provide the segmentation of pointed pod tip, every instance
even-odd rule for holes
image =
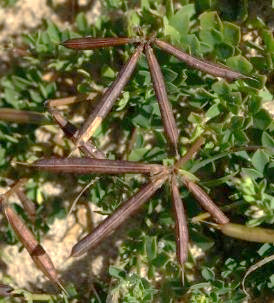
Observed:
[[[33,164],[24,162],[15,161],[11,161],[11,165],[13,166],[20,165],[29,167],[33,166]]]
[[[64,46],[65,47],[69,47],[66,45],[68,45],[71,39],[67,39],[69,40],[66,40],[60,43],[60,45]]]

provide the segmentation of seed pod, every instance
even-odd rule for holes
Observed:
[[[79,131],[77,140],[76,145],[79,146],[81,145],[81,142],[87,142],[104,119],[111,109],[114,103],[121,93],[123,89],[129,80],[137,64],[139,58],[142,52],[144,46],[142,42],[137,48],[135,52],[128,61],[123,67],[119,73],[116,79],[104,94],[102,98],[93,111],[82,126]]]
[[[100,224],[96,227],[94,231],[86,236],[73,246],[71,253],[71,256],[76,257],[80,256],[87,252],[90,249],[97,246],[103,239],[107,237],[119,226],[127,219],[139,209],[143,204],[149,200],[152,196],[163,184],[166,180],[168,176],[167,174],[163,174],[147,184],[133,196],[127,201],[122,204],[119,208],[115,210],[113,214],[111,215]]]
[[[229,222],[229,218],[226,217],[224,213],[220,210],[220,208],[216,206],[209,196],[205,193],[203,189],[195,183],[191,181],[185,177],[182,177],[183,181],[188,190],[193,194],[196,199],[203,208],[210,213],[217,223],[221,224],[225,224]]]
[[[53,283],[57,285],[63,290],[63,286],[59,280],[56,270],[51,260],[45,251],[35,238],[31,231],[27,227],[20,217],[16,214],[10,206],[3,202],[4,211],[7,218],[12,228],[20,241],[27,250],[34,262],[37,266]]]
[[[76,38],[67,40],[61,44],[63,45],[63,46],[68,48],[80,50],[88,50],[105,47],[124,45],[126,44],[139,42],[139,38],[118,37],[95,38],[91,37],[85,37],[83,38]]]
[[[8,285],[7,285],[0,283],[0,296],[2,297],[6,297],[11,295],[10,293],[14,290],[13,288]]]
[[[45,159],[39,160],[33,163],[32,166],[41,169],[54,172],[73,173],[79,174],[100,173],[112,174],[127,173],[147,173],[156,174],[164,170],[164,168],[162,165],[154,164],[146,164],[137,162],[121,160],[94,159],[92,158],[51,158],[49,159]]]
[[[57,123],[62,129],[66,136],[71,139],[73,143],[76,143],[77,139],[77,133],[78,129],[71,123],[69,121],[65,120],[63,116],[57,111],[55,109],[49,108],[49,111]],[[82,142],[79,148],[83,153],[85,156],[94,158],[99,159],[105,159],[105,157],[104,153],[100,150],[93,144],[89,141],[90,142]]]
[[[230,81],[232,81],[236,79],[242,79],[251,78],[238,72],[234,71],[231,70],[226,67],[201,60],[190,55],[175,47],[168,43],[158,39],[155,39],[154,42],[157,46],[166,52],[174,56],[178,59],[184,62],[191,67],[192,67],[199,70],[217,77],[221,77],[226,79]]]
[[[9,122],[20,123],[39,124],[37,125],[44,124],[49,124],[49,122],[44,115],[38,112],[22,110],[13,109],[9,108],[1,108],[0,111],[0,120],[8,121]]]
[[[16,193],[22,204],[24,208],[24,209],[27,213],[32,222],[34,222],[35,221],[36,211],[35,205],[25,194],[22,190],[18,189],[16,192]]]
[[[175,217],[176,227],[176,231],[177,257],[179,262],[182,267],[183,265],[187,259],[188,253],[188,245],[189,239],[187,222],[184,208],[182,199],[181,198],[177,183],[176,177],[177,176],[173,175],[171,181],[171,188],[172,200]]]
[[[145,52],[149,67],[152,81],[159,105],[166,135],[168,140],[172,144],[173,148],[177,151],[178,139],[179,134],[175,119],[172,110],[167,94],[164,79],[158,62],[156,58],[152,49],[149,44],[145,44]]]
[[[67,97],[55,99],[50,99],[45,102],[45,106],[48,108],[56,107],[65,105],[69,105],[81,102],[87,99],[88,98],[88,94],[79,94],[81,95]]]
[[[263,243],[274,243],[274,230],[256,227],[250,227],[243,225],[232,223],[228,223],[223,225],[218,225],[218,227],[222,232],[223,233],[228,236],[231,237],[247,241]]]

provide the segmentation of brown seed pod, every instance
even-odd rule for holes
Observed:
[[[49,124],[49,122],[44,115],[44,114],[37,112],[32,111],[20,110],[9,108],[0,108],[0,120],[2,120],[16,123],[20,123],[39,124],[37,125],[44,124]]]
[[[152,81],[157,98],[161,113],[162,119],[164,125],[165,133],[169,142],[171,143],[175,151],[177,151],[178,139],[179,133],[169,100],[167,94],[163,76],[158,62],[156,58],[152,49],[149,44],[145,44],[145,52],[149,67]]]
[[[163,174],[154,178],[154,180],[148,183],[144,186],[133,196],[129,200],[125,202],[117,209],[106,219],[102,223],[98,225],[92,233],[87,235],[76,244],[72,247],[71,256],[76,257],[80,256],[87,252],[90,249],[97,246],[103,239],[107,237],[119,226],[127,219],[139,209],[143,204],[149,200],[152,196],[163,184],[166,180],[168,176],[167,174]]]
[[[160,48],[166,52],[174,56],[178,59],[184,62],[191,67],[192,67],[199,70],[217,77],[221,77],[226,79],[230,81],[232,81],[236,79],[242,79],[251,78],[240,73],[229,69],[220,65],[214,64],[210,62],[207,62],[189,55],[181,50],[164,41],[157,39],[156,38],[153,42]]]
[[[123,89],[129,80],[137,64],[139,58],[143,50],[144,45],[145,44],[141,43],[125,65],[123,67],[119,73],[116,79],[104,94],[102,98],[93,111],[79,130],[76,145],[79,146],[81,145],[81,142],[87,142],[92,135],[93,135],[95,131],[102,122],[111,109],[114,103],[121,93]]]
[[[175,217],[176,227],[176,231],[177,257],[179,262],[182,267],[183,265],[187,259],[188,253],[188,245],[189,239],[187,221],[183,204],[178,187],[177,181],[175,175],[173,175],[171,179],[171,191],[172,201]]]
[[[81,102],[87,100],[88,96],[88,94],[79,94],[81,95],[67,97],[55,99],[49,99],[45,102],[45,106],[48,108],[59,107],[65,105],[69,105]]]
[[[16,192],[16,193],[22,204],[24,208],[24,209],[27,213],[32,222],[34,222],[35,221],[36,211],[35,205],[25,194],[21,189],[18,189]]]
[[[217,223],[221,224],[225,224],[229,222],[229,218],[221,211],[219,207],[217,207],[211,199],[204,191],[201,187],[184,176],[185,177],[182,177],[184,184],[187,188],[194,196],[196,199],[204,209],[210,213]]]
[[[164,168],[162,165],[154,164],[146,164],[138,162],[119,160],[96,159],[92,158],[52,158],[48,159],[44,159],[34,162],[31,166],[41,169],[54,172],[73,173],[79,174],[100,173],[112,174],[127,173],[139,173],[156,174],[164,170]]]
[[[80,50],[88,50],[105,47],[124,45],[126,44],[139,42],[139,38],[118,37],[95,38],[91,37],[85,37],[83,38],[76,38],[67,40],[62,43],[63,46],[67,48],[75,49]]]
[[[12,228],[20,241],[27,250],[36,265],[54,284],[59,286],[63,291],[64,289],[60,281],[56,270],[49,256],[35,238],[31,231],[30,231],[26,225],[22,220],[7,203],[3,203],[4,212]]]

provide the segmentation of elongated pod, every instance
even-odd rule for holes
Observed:
[[[38,242],[32,233],[27,227],[25,223],[22,220],[15,212],[7,203],[3,203],[4,211],[7,218],[12,228],[20,241],[27,250],[34,262],[37,266],[51,281],[62,289],[63,289],[62,285],[59,279],[58,280],[58,275],[56,270],[50,258],[46,252],[43,248]]]
[[[49,122],[44,115],[44,114],[37,112],[32,111],[20,110],[9,108],[0,108],[0,120],[17,123],[21,123],[38,124],[38,125],[43,124],[49,124]]]
[[[35,205],[25,194],[21,189],[18,189],[16,192],[16,193],[22,204],[24,208],[24,209],[27,213],[32,222],[34,222],[35,221],[36,211]]]
[[[62,129],[66,136],[71,139],[74,144],[76,144],[77,139],[77,135],[78,129],[71,123],[65,119],[64,118],[58,111],[49,107],[48,109],[54,119],[57,123]],[[78,147],[85,156],[100,159],[104,159],[106,158],[103,152],[100,150],[93,144],[89,141],[90,142],[82,142],[82,144]]]
[[[142,42],[137,48],[134,53],[123,67],[119,73],[116,79],[104,94],[102,98],[93,111],[82,126],[79,131],[77,140],[76,145],[79,146],[81,145],[81,142],[87,142],[94,133],[97,128],[101,123],[103,119],[104,119],[111,109],[114,103],[121,93],[123,89],[129,80],[137,64],[139,58],[142,52],[144,46]]]
[[[189,55],[183,51],[164,41],[155,38],[154,42],[157,46],[166,52],[174,56],[178,59],[184,62],[191,67],[195,67],[194,68],[217,77],[221,77],[226,79],[230,81],[232,81],[236,79],[240,79],[251,78],[238,72],[234,71],[231,70],[226,67],[222,67],[221,65],[210,63],[212,62],[207,62]]]
[[[175,175],[173,175],[171,181],[171,188],[172,202],[174,210],[176,226],[176,231],[177,257],[179,262],[182,267],[183,265],[187,259],[188,253],[188,245],[189,239],[187,222],[184,208],[183,204],[178,187],[177,181]]]
[[[118,37],[95,38],[91,37],[85,37],[83,38],[75,38],[67,40],[62,43],[62,45],[68,48],[80,50],[87,50],[105,47],[116,46],[123,45],[131,43],[135,43],[139,41],[139,39],[138,38]]]
[[[45,106],[48,108],[58,107],[60,106],[69,105],[81,102],[87,100],[89,95],[87,94],[79,94],[81,95],[65,97],[56,99],[49,99],[45,102]]]
[[[159,105],[164,126],[166,136],[168,140],[173,146],[174,149],[177,150],[178,141],[178,137],[179,133],[169,100],[167,94],[164,79],[158,62],[156,58],[152,49],[149,44],[145,44],[145,52],[149,67],[152,81]]]
[[[188,190],[193,194],[196,199],[203,208],[210,213],[217,223],[221,224],[225,224],[229,222],[229,218],[221,211],[219,207],[217,207],[211,199],[202,188],[192,181],[185,177],[182,177],[183,181]]]
[[[218,225],[218,227],[222,232],[223,233],[228,236],[231,237],[247,241],[263,243],[274,243],[274,230],[256,227],[250,227],[243,225],[232,223],[228,223],[223,225]]]
[[[154,164],[147,164],[138,162],[121,160],[94,159],[90,158],[51,158],[49,159],[45,159],[39,160],[33,163],[32,166],[41,169],[54,172],[73,173],[81,174],[96,173],[116,174],[123,173],[141,173],[156,174],[164,170],[164,168],[162,165]]]
[[[90,249],[97,246],[103,239],[107,237],[120,225],[140,208],[143,204],[149,200],[152,196],[163,184],[166,180],[168,175],[167,174],[163,174],[148,183],[144,186],[133,196],[127,201],[122,204],[119,208],[115,210],[113,214],[111,215],[100,224],[96,227],[94,231],[86,236],[73,246],[71,253],[71,256],[76,257],[80,256],[87,252]]]

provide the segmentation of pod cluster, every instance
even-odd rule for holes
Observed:
[[[135,50],[118,74],[111,86],[107,89],[98,103],[83,124],[79,129],[63,117],[56,107],[64,104],[64,99],[48,100],[46,104],[54,119],[62,129],[66,135],[85,156],[81,158],[57,158],[41,159],[30,165],[36,169],[51,171],[55,173],[94,174],[117,174],[132,173],[145,174],[149,176],[149,180],[142,188],[119,207],[107,218],[103,221],[90,233],[73,246],[70,256],[77,257],[83,255],[89,250],[97,246],[154,195],[165,183],[169,184],[174,212],[178,262],[182,267],[187,259],[189,237],[186,216],[179,188],[180,184],[185,186],[205,210],[210,213],[216,223],[222,226],[229,224],[229,219],[200,186],[181,170],[184,164],[196,154],[204,143],[202,136],[196,140],[187,153],[182,158],[178,152],[178,145],[179,133],[171,105],[169,101],[163,75],[157,59],[152,48],[157,47],[183,61],[189,66],[217,77],[222,77],[230,81],[238,79],[244,79],[250,77],[231,70],[224,66],[213,64],[194,57],[166,42],[156,38],[145,39],[121,37],[111,38],[92,38],[88,37],[68,40],[62,43],[65,47],[78,50],[84,50],[123,45],[130,43],[135,44]],[[177,160],[174,165],[167,167],[160,164],[154,164],[129,161],[108,160],[103,151],[99,150],[91,140],[96,130],[111,110],[115,102],[132,76],[139,59],[144,51],[147,60],[155,93],[159,105],[165,135],[169,143],[172,154],[176,154]],[[39,268],[56,284],[62,288],[61,284],[57,277],[52,263],[41,246],[37,242],[31,233],[25,227],[22,221],[17,218],[11,209],[4,203],[6,215],[11,225]],[[22,191],[17,191],[18,196],[24,201]],[[73,100],[68,100],[67,104],[75,102]]]

